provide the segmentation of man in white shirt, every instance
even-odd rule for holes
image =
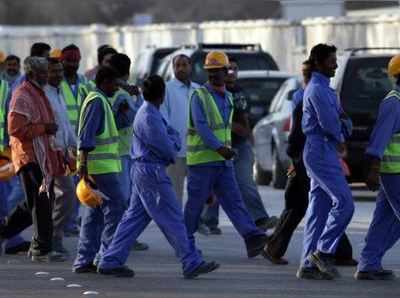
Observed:
[[[166,93],[164,102],[161,107],[161,111],[166,120],[168,121],[169,125],[179,132],[181,139],[182,147],[178,154],[175,164],[168,167],[168,174],[172,181],[177,197],[182,204],[184,185],[184,181],[187,172],[186,161],[186,144],[187,126],[189,114],[189,106],[190,94],[200,86],[190,80],[192,68],[191,61],[189,57],[183,54],[179,54],[173,58],[174,78],[167,82],[166,87]]]
[[[54,145],[64,157],[66,165],[71,171],[75,171],[75,159],[73,156],[76,149],[76,136],[74,131],[68,118],[67,110],[63,96],[60,88],[60,84],[63,79],[63,65],[59,60],[52,58],[48,58],[49,64],[48,84],[45,86],[44,90],[53,110],[58,128],[54,140]],[[64,228],[74,207],[74,201],[77,200],[75,193],[75,187],[72,176],[59,176],[54,179],[55,187],[55,200],[53,210],[53,250],[68,256],[68,252],[63,246],[62,241]]]

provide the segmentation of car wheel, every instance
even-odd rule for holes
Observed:
[[[272,177],[272,176],[271,172],[266,171],[262,169],[260,165],[256,162],[255,161],[254,168],[254,174],[255,182],[259,185],[269,185],[271,181]]]
[[[276,150],[273,151],[272,162],[272,184],[273,188],[278,189],[284,189],[286,185],[287,181],[286,171],[285,170],[276,152]]]

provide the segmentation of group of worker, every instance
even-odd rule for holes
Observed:
[[[335,46],[316,44],[303,66],[304,88],[295,93],[288,153],[294,164],[288,171],[289,181],[285,195],[286,204],[279,221],[267,213],[257,190],[252,171],[253,157],[245,91],[236,84],[238,63],[221,51],[210,51],[203,66],[209,80],[201,87],[190,80],[191,58],[179,53],[173,58],[174,78],[166,83],[157,75],[149,76],[140,88],[128,83],[131,59],[106,44],[98,49],[99,64],[84,75],[78,74],[81,54],[77,45],[70,45],[61,50],[52,50],[48,44],[38,43],[32,46],[30,56],[24,60],[25,75],[19,74],[19,58],[11,55],[5,58],[6,67],[0,86],[0,158],[6,162],[10,180],[2,183],[0,236],[15,253],[26,251],[33,261],[65,261],[69,254],[63,245],[64,230],[75,223],[80,212],[81,218],[77,255],[73,264],[73,271],[78,274],[95,273],[120,277],[134,277],[134,271],[125,265],[131,249],[146,250],[148,246],[136,240],[153,219],[173,248],[182,265],[183,277],[191,279],[218,269],[219,264],[214,261],[205,261],[195,242],[195,232],[218,235],[223,232],[218,226],[218,209],[220,205],[243,239],[249,259],[261,255],[275,264],[283,265],[289,263],[283,258],[293,233],[302,218],[306,216],[302,261],[296,277],[303,279],[334,279],[340,276],[335,265],[356,266],[350,242],[345,233],[354,211],[351,191],[346,180],[342,159],[346,155],[345,139],[351,136],[352,125],[329,82],[337,67]],[[383,255],[400,237],[400,202],[395,185],[400,173],[400,129],[396,112],[400,104],[400,92],[396,87],[381,104],[377,122],[367,152],[369,171],[367,185],[373,190],[380,188],[376,209],[356,273],[355,279],[394,279],[393,271],[383,269],[381,263]],[[400,56],[395,56],[389,64],[389,73],[400,82]],[[18,234],[33,224],[33,236],[30,244]],[[184,180],[187,185],[187,201],[183,208]],[[276,226],[274,233],[268,237],[265,231]],[[79,201],[84,205],[79,212]]]

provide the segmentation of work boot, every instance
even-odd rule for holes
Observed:
[[[219,264],[213,261],[214,262],[202,262],[197,268],[190,272],[186,273],[184,273],[184,278],[187,279],[193,279],[200,275],[209,273],[219,268],[220,266]]]
[[[354,278],[357,280],[394,280],[396,277],[393,271],[392,270],[388,270],[380,269],[382,270],[366,271],[358,271],[354,274]]]
[[[266,235],[262,233],[262,235],[253,236],[245,240],[245,244],[246,244],[248,258],[252,258],[257,256],[262,253],[263,250],[266,244],[268,239]]]
[[[126,266],[120,266],[122,267],[110,268],[111,269],[98,268],[98,270],[97,272],[104,275],[112,275],[116,277],[123,277],[130,278],[134,277],[135,274],[134,271]]]
[[[279,220],[279,218],[275,216],[270,216],[272,217],[264,218],[260,219],[255,222],[256,226],[261,229],[265,231],[266,231],[273,228],[278,224]]]
[[[332,280],[333,278],[332,276],[324,272],[321,272],[318,268],[314,267],[309,267],[311,268],[305,267],[300,267],[297,272],[295,276],[299,279],[321,280]]]
[[[202,224],[199,224],[197,231],[199,233],[203,235],[208,236],[210,233],[209,229],[206,224],[200,223]]]
[[[58,253],[62,254],[66,257],[70,256],[68,251],[63,245],[63,243],[62,238],[56,237],[54,237],[52,242],[52,246],[53,250],[54,251]]]
[[[149,247],[146,243],[137,241],[135,241],[135,243],[133,245],[132,249],[135,251],[145,251],[149,249]]]
[[[28,252],[30,248],[30,244],[32,244],[28,241],[23,241],[23,242],[15,246],[11,247],[5,249],[5,254],[12,255],[17,255],[23,253],[25,253],[24,254]]]
[[[340,275],[337,269],[335,268],[334,263],[334,256],[330,254],[323,253],[319,251],[317,251],[310,255],[310,262],[317,267],[320,271],[332,276],[332,278],[336,278],[340,277]]]
[[[34,262],[42,262],[46,263],[53,262],[64,262],[67,260],[65,256],[64,255],[57,252],[53,251],[46,253],[43,254],[35,252],[32,252],[32,250],[29,250],[28,253],[28,257]]]
[[[75,273],[79,274],[88,273],[97,273],[97,266],[96,266],[93,264],[88,264],[80,267],[75,268],[74,267],[72,271]]]
[[[266,259],[270,261],[272,263],[278,265],[287,265],[289,262],[285,259],[281,257],[276,257],[271,254],[268,249],[268,243],[263,250],[262,252],[262,256]]]
[[[209,231],[210,235],[220,235],[222,234],[222,230],[218,227],[209,227]]]

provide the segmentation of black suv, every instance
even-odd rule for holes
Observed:
[[[389,61],[393,55],[399,52],[400,48],[356,48],[345,50],[344,55],[339,57],[338,62],[339,66],[331,85],[336,90],[341,102],[343,108],[352,120],[353,124],[353,134],[347,142],[348,154],[346,161],[350,168],[351,173],[350,182],[362,182],[364,178],[364,170],[363,163],[364,155],[369,139],[371,133],[375,123],[380,102],[384,99],[386,95],[393,87],[393,83],[390,79],[387,73],[387,66]]]

